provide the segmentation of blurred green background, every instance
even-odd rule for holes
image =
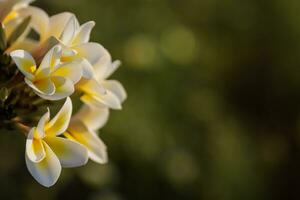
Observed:
[[[110,162],[106,165],[99,165],[89,162],[87,166],[76,169],[65,169],[58,183],[50,189],[46,189],[36,183],[27,171],[24,159],[24,137],[1,133],[0,148],[0,193],[2,199],[55,200],[77,199],[82,200],[254,200],[287,200],[300,198],[300,44],[300,1],[292,0],[243,0],[75,0],[38,0],[33,4],[41,7],[51,14],[66,11],[74,12],[81,23],[92,20],[97,23],[91,38],[100,43],[110,51],[114,59],[122,59],[123,65],[112,77],[122,82],[129,94],[122,111],[113,111],[107,125],[99,132],[108,147]]]

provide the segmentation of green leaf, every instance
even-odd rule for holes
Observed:
[[[10,36],[8,40],[8,44],[10,45],[14,43],[24,32],[28,26],[30,22],[31,18],[31,16],[29,16],[25,18],[15,29]]]
[[[2,52],[6,49],[7,45],[6,37],[4,28],[2,23],[0,23],[0,51]]]

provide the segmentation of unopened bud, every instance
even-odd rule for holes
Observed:
[[[7,88],[6,87],[2,87],[0,90],[0,99],[1,101],[5,101],[8,97],[9,93]]]

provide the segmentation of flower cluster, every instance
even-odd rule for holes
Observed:
[[[98,136],[97,132],[107,121],[109,114],[109,109],[121,109],[121,105],[127,96],[123,86],[117,80],[108,80],[109,76],[120,66],[120,61],[113,61],[108,51],[98,43],[90,42],[90,34],[96,22],[90,21],[80,25],[74,14],[66,12],[51,16],[41,9],[29,5],[33,0],[1,0],[0,5],[0,124],[1,129],[12,129],[16,128],[24,133],[26,137],[25,159],[27,167],[32,176],[43,186],[50,187],[56,183],[63,167],[75,167],[85,165],[89,159],[101,164],[107,162],[106,146]],[[64,99],[64,103],[55,116],[51,118],[50,111],[51,106]],[[72,117],[73,109],[71,97],[80,99],[83,105]]]

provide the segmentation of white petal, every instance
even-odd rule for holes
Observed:
[[[33,58],[30,53],[27,52],[23,50],[18,50],[11,52],[10,55],[16,64],[18,68],[25,76],[26,77],[30,79],[33,79],[34,75],[33,77],[32,67],[36,67],[36,64]]]
[[[82,70],[82,76],[87,79],[89,79],[93,78],[94,74],[94,70],[93,67],[86,59],[82,58],[81,61],[80,66],[81,64]]]
[[[45,133],[45,127],[48,122],[50,117],[50,113],[49,108],[46,113],[41,117],[38,123],[34,137],[37,139],[42,139],[44,137]]]
[[[111,62],[111,57],[108,51],[106,50],[102,52],[102,55],[95,65],[94,65],[96,77],[97,77],[97,80],[102,80],[106,79],[110,76],[120,67],[121,63],[119,60],[117,60],[113,62]]]
[[[55,38],[60,38],[61,35],[66,25],[70,19],[73,15],[73,14],[68,12],[64,12],[62,13],[61,13],[51,16],[49,20],[49,26],[48,33],[47,37],[52,36],[57,37]]]
[[[40,94],[38,95],[45,99],[55,101],[53,100],[58,100],[63,99],[73,94],[75,90],[74,87],[73,82],[69,79],[67,79],[62,77],[54,76],[56,77],[51,77],[51,79],[55,86],[55,93],[51,95],[46,95]]]
[[[39,162],[44,159],[44,158],[46,154],[42,143],[42,140],[34,138],[34,133],[35,135],[36,129],[34,128],[32,128],[29,133],[26,142],[26,153],[29,159],[33,162]]]
[[[102,141],[96,134],[95,132],[89,130],[82,122],[78,121],[74,121],[70,126],[68,130],[65,134],[66,137],[73,140],[78,142],[85,146],[88,150],[89,157],[94,161],[103,164],[107,162],[107,153],[106,146]]]
[[[18,10],[22,8],[26,7],[31,3],[35,1],[36,0],[17,0],[17,2],[13,7],[14,10]]]
[[[121,103],[119,99],[115,94],[108,90],[107,89],[106,94],[99,96],[95,97],[98,101],[104,105],[109,107],[109,108],[118,110],[122,109]]]
[[[79,57],[81,57],[87,59],[91,64],[92,65],[96,64],[99,59],[101,58],[103,50],[104,49],[100,44],[91,42],[89,43],[87,43],[76,46],[73,47],[73,49],[77,51]]]
[[[52,72],[53,71],[55,70],[60,62],[61,52],[61,47],[60,45],[56,45],[48,51],[48,52],[44,57],[36,73],[38,74],[41,70],[43,70],[47,68],[50,68]]]
[[[64,138],[56,137],[45,137],[45,140],[54,152],[60,161],[62,167],[76,167],[81,166],[86,164],[88,160],[88,153],[86,148],[80,144],[76,142]]]
[[[93,144],[89,144],[89,148],[90,148],[88,152],[89,154],[89,158],[95,162],[99,163],[100,164],[104,164],[108,162],[107,148],[103,141],[97,136],[96,137],[96,133],[91,133],[87,138],[89,137],[92,138],[88,140],[93,140]]]
[[[88,94],[84,94],[84,95],[80,97],[80,100],[85,104],[91,107],[104,107],[105,105],[100,102],[99,101],[99,100],[94,97],[96,96],[92,96]]]
[[[43,145],[46,153],[45,158],[41,161],[37,163],[33,162],[28,158],[27,154],[25,155],[25,159],[27,167],[32,176],[42,185],[46,187],[50,187],[56,183],[60,175],[61,171],[61,166],[59,161],[55,154],[45,142],[43,142]]]
[[[46,126],[46,135],[51,136],[59,135],[63,133],[67,128],[69,125],[70,120],[72,113],[72,102],[70,98],[68,97],[60,110],[56,115]]]
[[[86,94],[81,97],[80,96],[80,100],[90,106],[96,106],[101,107],[106,106],[112,109],[120,110],[122,107],[121,103],[118,97],[110,91],[108,89],[105,94],[101,95],[94,95]]]
[[[69,20],[64,28],[64,29],[61,36],[60,35],[60,39],[64,45],[69,46],[73,39],[74,39],[77,29],[77,25],[78,23],[76,17],[73,15]]]
[[[109,109],[106,107],[92,107],[84,105],[74,116],[73,116],[71,120],[73,121],[76,120],[80,120],[91,130],[97,130],[103,127],[106,123],[108,119],[109,115]]]
[[[56,71],[51,75],[56,76],[60,76],[66,78],[67,78],[73,81],[73,84],[75,84],[81,79],[82,75],[82,70],[80,64],[81,64],[80,60],[78,61],[77,61],[76,60],[72,62],[68,62],[64,63],[58,67]]]
[[[125,101],[127,97],[127,94],[124,88],[121,83],[115,80],[106,80],[108,81],[103,81],[102,83],[105,88],[110,91],[117,96],[120,101],[121,102]]]
[[[35,94],[42,95],[50,95],[54,94],[55,90],[55,86],[53,82],[48,78],[36,81],[34,83],[28,79],[26,78],[25,77],[25,82],[37,93]]]
[[[105,74],[104,79],[108,78],[110,76],[120,67],[121,63],[119,60],[116,60],[107,67],[107,70]]]
[[[25,39],[18,41],[15,43],[5,51],[8,53],[9,53],[15,50],[20,49],[24,50],[28,52],[33,52],[38,46],[38,42],[28,38],[25,38]]]
[[[92,95],[96,95],[94,96],[105,94],[106,92],[105,88],[97,81],[95,79],[91,79],[89,80],[83,80],[79,82],[77,86],[79,90],[84,91],[82,92]]]
[[[95,22],[93,21],[89,21],[82,25],[81,26],[72,43],[73,46],[89,42],[90,36],[91,31],[95,25]]]

